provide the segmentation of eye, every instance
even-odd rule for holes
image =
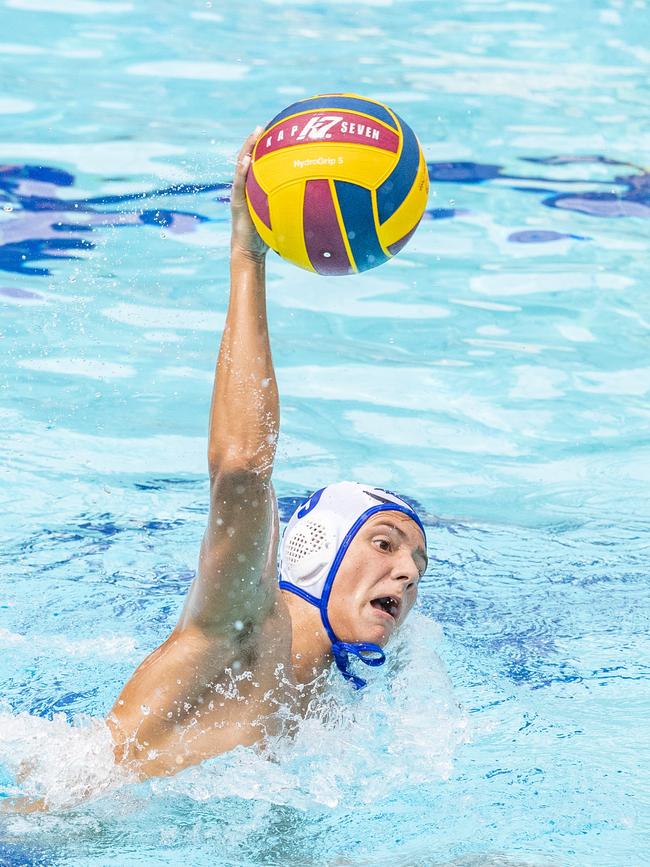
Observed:
[[[386,538],[377,538],[372,541],[380,550],[385,551],[391,551],[391,545],[390,541]]]

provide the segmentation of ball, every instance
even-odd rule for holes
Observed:
[[[411,238],[425,210],[429,186],[427,168],[419,142],[411,128],[385,104],[354,94],[325,94],[295,102],[272,119],[255,144],[246,185],[247,202],[255,227],[266,244],[287,260],[307,270],[328,276],[355,273],[376,267],[395,255]]]

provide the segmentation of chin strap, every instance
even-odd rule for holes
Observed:
[[[348,643],[336,640],[332,642],[332,651],[336,665],[344,678],[352,683],[355,689],[360,690],[366,686],[368,682],[352,673],[349,667],[349,655],[356,657],[365,664],[374,667],[379,666],[385,663],[386,657],[382,649],[377,645],[369,643]]]
[[[327,613],[327,602],[312,595],[291,583],[280,578],[279,583],[280,588],[296,595],[320,610],[321,619],[331,644],[332,652],[336,666],[345,679],[352,683],[355,689],[359,690],[367,685],[367,681],[355,675],[350,669],[350,656],[355,657],[367,665],[374,667],[379,666],[385,663],[386,657],[381,647],[375,644],[361,642],[351,643],[340,641],[331,627]]]

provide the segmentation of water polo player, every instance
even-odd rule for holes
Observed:
[[[169,774],[235,747],[255,743],[276,730],[277,707],[293,704],[296,711],[304,714],[322,673],[334,662],[352,688],[363,686],[363,664],[380,665],[384,660],[384,648],[414,605],[419,580],[426,567],[426,540],[420,519],[407,503],[389,492],[351,482],[341,482],[318,490],[293,514],[282,539],[278,582],[278,512],[271,479],[279,426],[279,401],[268,336],[265,302],[265,257],[267,250],[251,220],[243,192],[256,134],[249,136],[239,155],[232,191],[231,284],[228,312],[215,375],[209,431],[210,513],[199,556],[198,570],[178,622],[170,637],[144,660],[127,683],[108,716],[117,761],[131,766],[141,777]]]

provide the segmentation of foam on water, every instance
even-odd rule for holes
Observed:
[[[24,713],[14,715],[4,710],[0,715],[0,777],[4,797],[10,801],[14,799],[42,802],[48,809],[56,811],[69,809],[129,779],[124,771],[115,765],[111,735],[103,721],[88,717],[78,717],[71,726],[63,713],[56,715],[50,720],[32,716]]]
[[[415,615],[409,625],[408,640],[404,635],[400,648],[391,648],[389,671],[376,675],[366,691],[350,700],[350,689],[335,671],[330,674],[326,696],[312,703],[307,719],[294,721],[299,725],[294,736],[277,739],[260,753],[243,748],[172,778],[152,784],[157,792],[181,792],[192,798],[236,796],[263,800],[308,811],[316,807],[332,809],[351,800],[369,804],[381,789],[382,797],[447,778],[451,772],[455,751],[468,738],[468,719],[455,698],[447,674],[435,650],[440,631],[429,619]],[[426,690],[420,689],[424,676],[427,680]]]
[[[257,750],[242,747],[167,779],[158,779],[145,784],[157,795],[182,795],[198,802],[236,797],[304,810],[334,808],[351,800],[371,804],[380,790],[383,797],[399,797],[400,792],[449,778],[458,746],[469,739],[468,717],[459,705],[435,647],[440,638],[440,629],[426,617],[413,615],[407,635],[400,636],[390,652],[388,670],[375,675],[366,691],[351,698],[350,688],[334,670],[326,678],[328,685],[322,698],[313,701],[306,719],[293,721],[298,726],[294,737],[283,736]],[[49,720],[22,713],[13,715],[5,709],[0,715],[0,768],[6,796],[43,800],[50,811],[65,810],[99,796],[121,798],[114,790],[129,783],[128,772],[114,765],[110,733],[101,720],[76,715],[70,725],[62,713]],[[68,653],[95,651],[103,654],[126,650],[123,643],[98,640],[63,646]],[[0,635],[2,643],[21,643],[21,636]],[[51,649],[56,651],[61,642],[55,640]],[[38,644],[30,649],[39,653]]]

